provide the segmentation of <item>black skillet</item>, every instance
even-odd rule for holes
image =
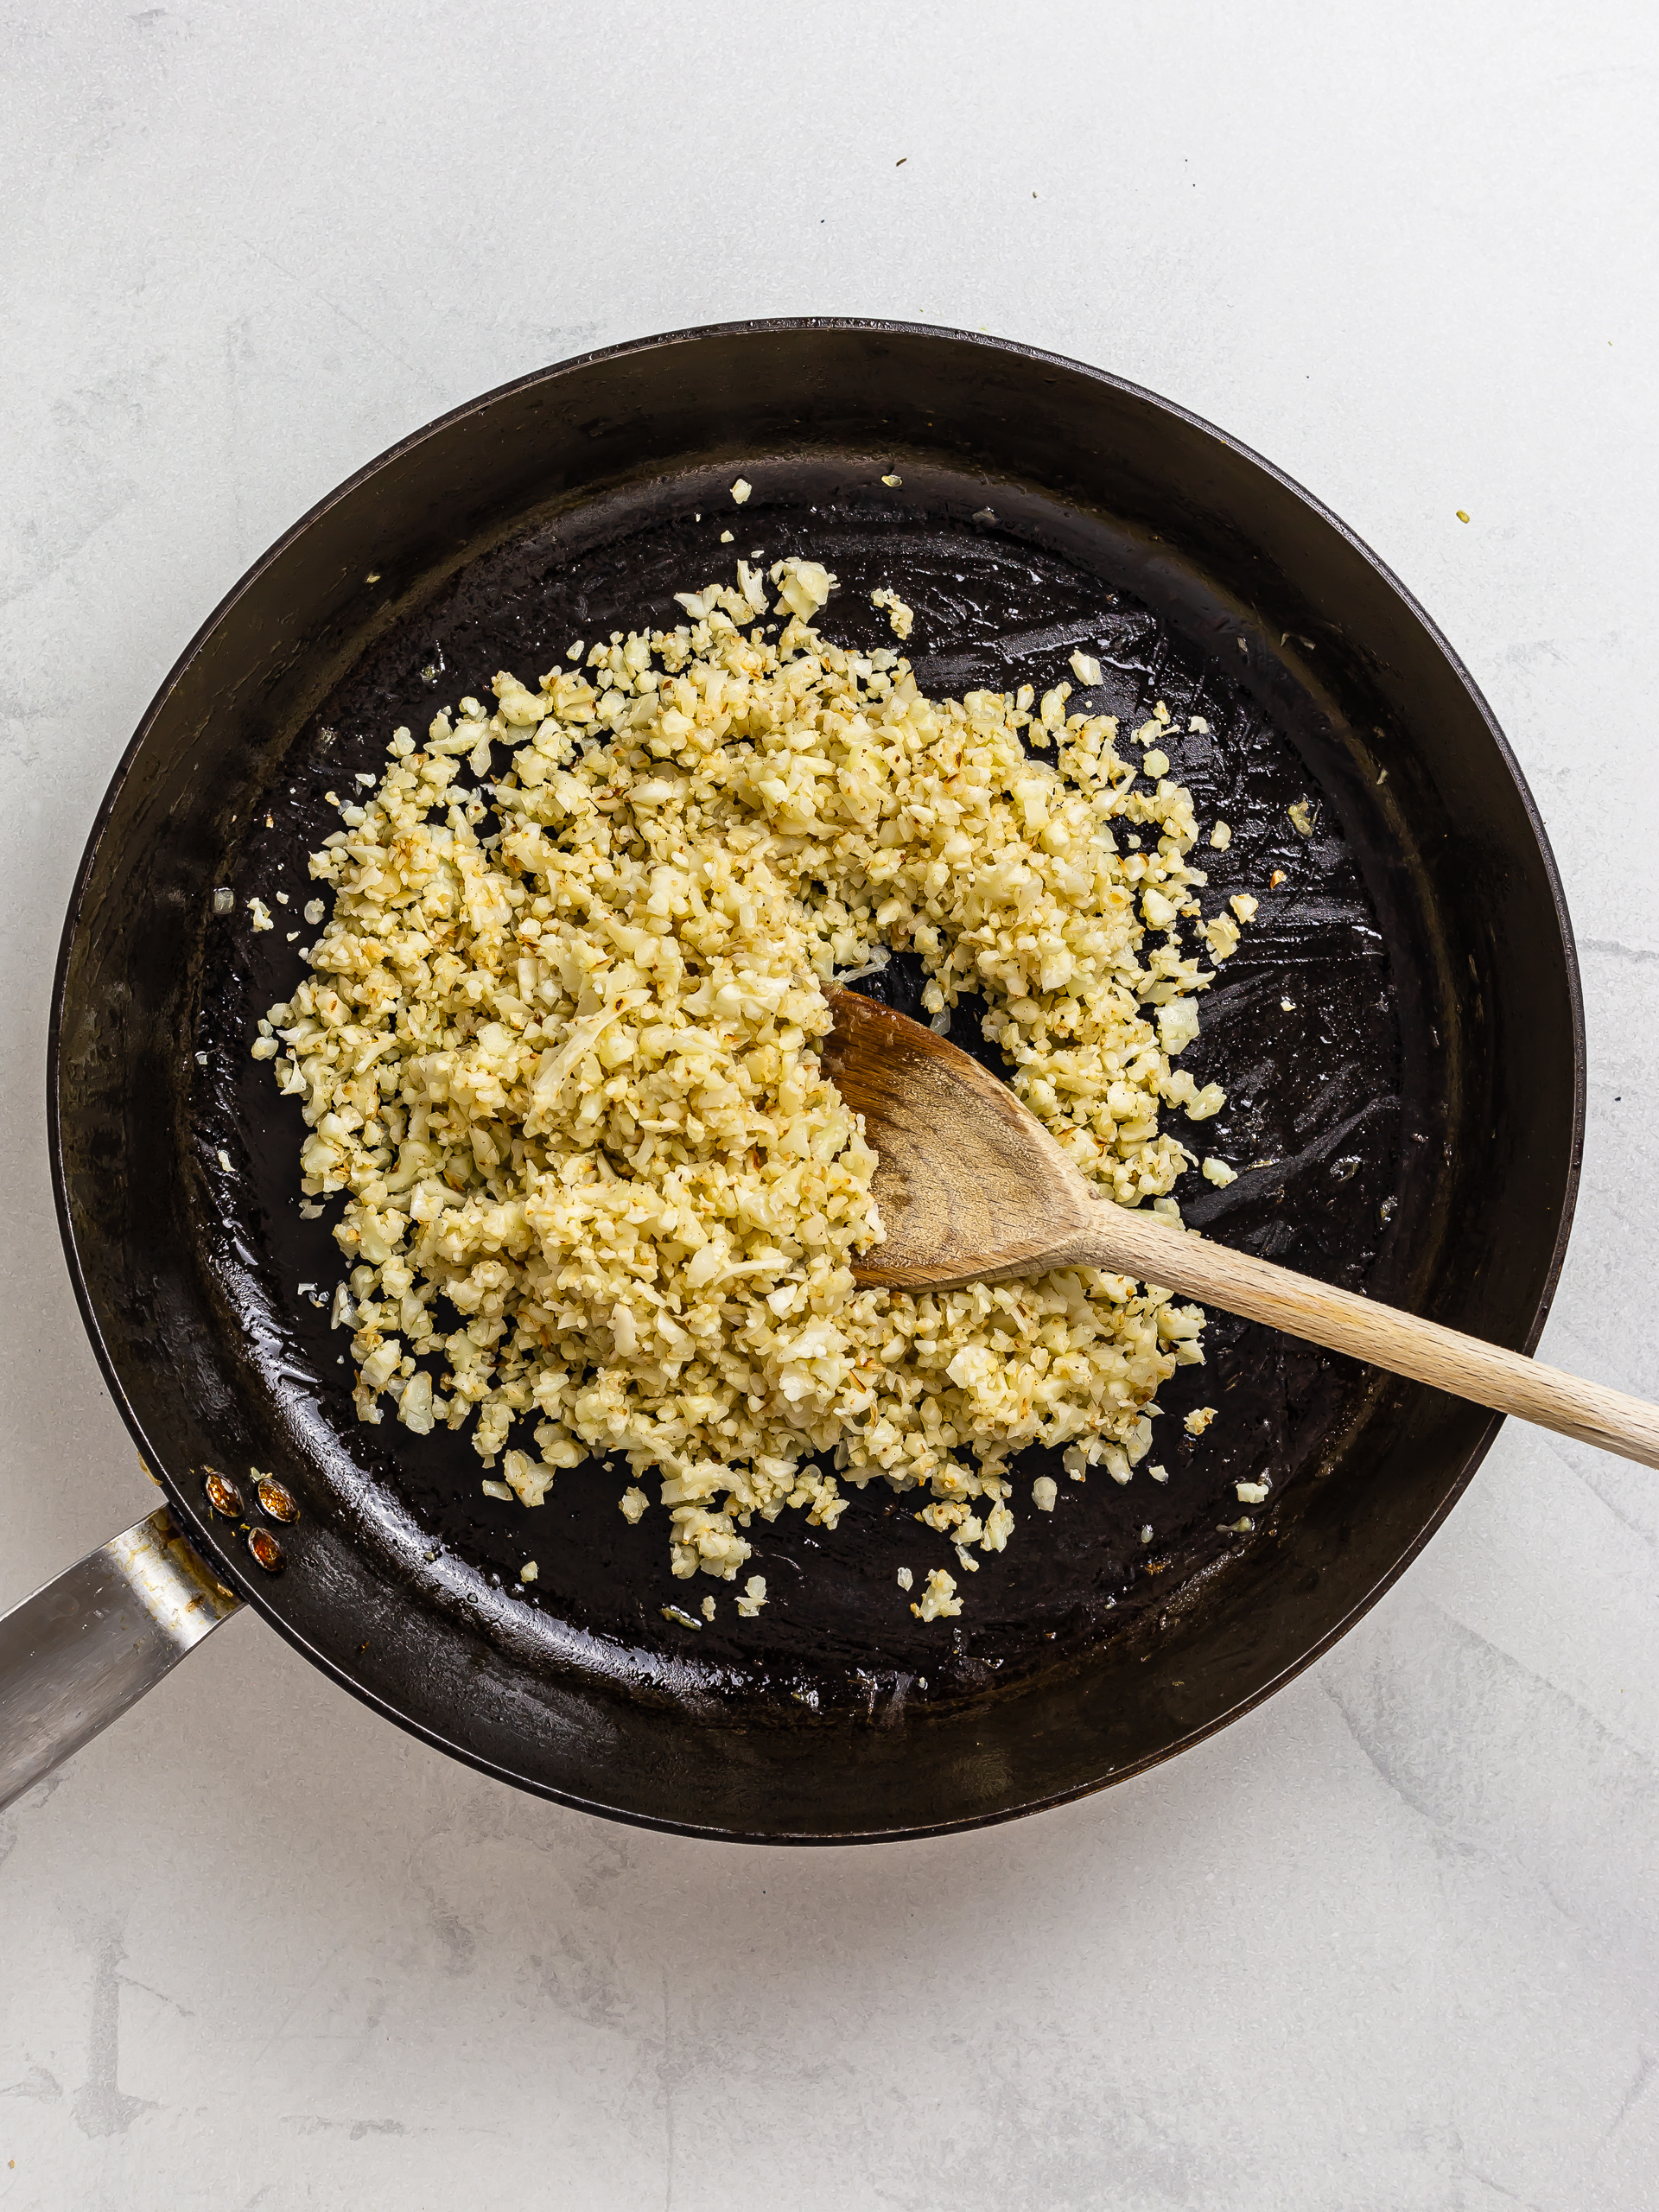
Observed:
[[[737,555],[810,552],[840,575],[825,632],[865,647],[887,637],[869,590],[893,582],[918,613],[910,650],[928,689],[1053,683],[1076,646],[1102,659],[1104,685],[1073,702],[1118,713],[1124,741],[1165,702],[1172,769],[1233,842],[1202,853],[1216,893],[1255,893],[1261,914],[1204,1006],[1205,1034],[1184,1063],[1228,1088],[1227,1110],[1187,1138],[1248,1170],[1226,1191],[1187,1179],[1185,1217],[1217,1236],[1516,1348],[1534,1344],[1557,1276],[1579,1169],[1584,1061],[1577,976],[1562,898],[1538,817],[1501,734],[1454,654],[1397,583],[1337,520],[1253,454],[1167,403],[1095,370],[1002,342],[894,324],[809,321],[722,327],[644,341],[526,377],[411,436],[326,499],[253,568],[188,649],[146,715],[99,810],[70,906],[55,993],[49,1082],[56,1198],[82,1313],[113,1393],[190,1546],[314,1662],[391,1719],[499,1778],[595,1812],[696,1834],[766,1840],[873,1840],[975,1826],[1059,1802],[1166,1758],[1255,1704],[1331,1644],[1397,1576],[1459,1497],[1498,1426],[1485,1412],[1217,1315],[1207,1360],[1165,1390],[1153,1457],[1168,1482],[1065,1481],[1052,1516],[1034,1511],[1022,1462],[1014,1541],[973,1579],[959,1622],[918,1623],[895,1579],[949,1560],[905,1499],[873,1483],[830,1535],[788,1514],[756,1544],[772,1599],[758,1619],[736,1619],[728,1586],[672,1580],[660,1507],[632,1529],[616,1509],[626,1471],[589,1463],[533,1513],[484,1498],[470,1441],[357,1425],[327,1299],[342,1273],[328,1228],[298,1211],[298,1112],[247,1054],[254,1020],[302,974],[304,856],[337,822],[322,797],[382,766],[387,737],[509,670],[533,678],[575,640],[677,619],[671,593],[729,572]],[[250,1468],[276,1471],[300,1507],[284,1525],[253,1506]],[[1265,1470],[1273,1499],[1242,1532],[1233,1483]],[[241,1485],[243,1516],[209,1509],[208,1469]],[[714,1589],[716,1622],[695,1630],[664,1617]],[[908,1006],[918,980],[902,959],[874,988]],[[1219,1417],[1195,1440],[1182,1416],[1204,1403]],[[251,929],[255,894],[279,926]]]

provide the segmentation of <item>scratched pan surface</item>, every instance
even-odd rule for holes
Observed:
[[[1136,1771],[1254,1703],[1325,1648],[1407,1563],[1455,1500],[1496,1424],[1478,1410],[1217,1315],[1205,1351],[1161,1393],[1154,1454],[1127,1488],[1097,1472],[1085,1485],[1038,1453],[1021,1462],[1009,1549],[962,1578],[960,1621],[923,1625],[895,1571],[955,1561],[879,1481],[853,1500],[832,1535],[787,1515],[755,1523],[771,1602],[739,1620],[728,1586],[670,1576],[664,1515],[622,1519],[623,1466],[590,1462],[531,1514],[486,1499],[468,1436],[420,1439],[353,1419],[344,1333],[330,1332],[327,1296],[342,1274],[323,1219],[300,1218],[299,1115],[246,1052],[252,1025],[293,988],[312,934],[303,857],[337,823],[323,794],[379,767],[391,728],[483,690],[498,667],[538,675],[575,638],[673,622],[673,594],[762,549],[823,559],[842,580],[823,623],[837,641],[885,639],[870,590],[896,582],[918,614],[910,647],[921,682],[935,692],[1055,683],[1078,645],[1105,677],[1073,704],[1116,713],[1127,737],[1163,702],[1163,747],[1226,850],[1196,855],[1211,892],[1262,902],[1204,1006],[1204,1034],[1183,1061],[1229,1103],[1216,1120],[1172,1126],[1243,1171],[1224,1192],[1189,1176],[1185,1218],[1223,1239],[1529,1348],[1560,1261],[1576,1178],[1583,1088],[1572,941],[1541,830],[1483,702],[1441,639],[1372,558],[1305,495],[1229,441],[1150,396],[1062,360],[983,340],[874,324],[752,324],[650,341],[530,378],[474,404],[384,456],[295,528],[209,620],[161,692],[120,769],[95,827],[64,937],[51,1075],[58,1190],[67,1243],[89,1331],[148,1460],[191,1536],[285,1635],[387,1716],[506,1780],[610,1815],[696,1833],[772,1840],[870,1840],[980,1823],[1046,1805]],[[268,1577],[204,1500],[203,1470],[277,1469],[297,1493],[285,1560]],[[919,977],[903,956],[867,987],[914,1010]],[[1267,1477],[1271,1500],[1246,1532],[1233,1484]],[[721,1596],[715,1623],[690,1630],[664,1606]],[[1033,1510],[1030,1481],[1059,1476],[1052,1516]]]

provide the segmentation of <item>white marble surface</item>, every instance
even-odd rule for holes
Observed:
[[[41,1105],[48,985],[64,897],[105,775],[174,654],[240,569],[309,502],[397,435],[480,389],[590,345],[742,313],[871,312],[992,329],[1113,367],[1224,423],[1327,499],[1422,595],[1485,686],[1539,795],[1581,935],[1592,1070],[1584,1198],[1547,1353],[1659,1395],[1652,1303],[1659,1053],[1659,770],[1653,750],[1656,15],[1643,0],[1062,4],[842,7],[217,0],[149,7],[16,0],[0,20],[5,270],[0,515],[4,1296],[3,1604],[151,1503],[80,1334],[51,1222]],[[700,1846],[602,1825],[507,1793],[382,1726],[244,1616],[129,1719],[0,1821],[0,2207],[903,2209],[1441,2212],[1650,2206],[1659,2153],[1657,1478],[1581,1448],[1511,1430],[1430,1552],[1359,1630],[1287,1693],[1172,1768],[1040,1821],[938,1844],[803,1855]]]

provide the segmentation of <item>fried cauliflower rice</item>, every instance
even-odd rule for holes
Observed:
[[[794,559],[771,570],[786,627],[769,643],[766,575],[739,562],[737,582],[678,595],[688,619],[674,630],[576,646],[531,689],[512,673],[433,720],[423,747],[399,728],[383,777],[309,862],[334,903],[293,1001],[271,1007],[252,1048],[303,1106],[305,1197],[347,1194],[334,1234],[352,1268],[333,1311],[352,1330],[359,1419],[473,1429],[489,1494],[538,1507],[558,1472],[596,1454],[625,1458],[632,1479],[619,1502],[631,1522],[649,1510],[648,1479],[668,1512],[672,1573],[734,1581],[752,1555],[747,1532],[791,1506],[833,1529],[851,1484],[926,1493],[919,1516],[969,1573],[1014,1530],[1008,1461],[1027,1445],[1060,1446],[1073,1478],[1098,1464],[1122,1483],[1149,1448],[1153,1396],[1177,1365],[1200,1361],[1201,1313],[1122,1277],[1081,1268],[925,1295],[855,1287],[851,1264],[883,1236],[869,1185],[876,1160],[819,1065],[827,982],[879,969],[894,947],[919,955],[937,1028],[964,993],[979,994],[1014,1089],[1105,1198],[1160,1206],[1194,1156],[1160,1126],[1160,1106],[1203,1120],[1224,1098],[1171,1064],[1198,1031],[1195,997],[1211,979],[1179,934],[1189,920],[1217,960],[1239,942],[1230,915],[1202,920],[1190,796],[1160,772],[1152,786],[1116,753],[1114,720],[1065,714],[1070,688],[930,701],[893,652],[843,652],[810,626],[836,582],[818,563]],[[960,1611],[954,1577],[935,1569],[915,1612],[925,1620]],[[1157,772],[1172,726],[1163,706],[1136,734]],[[483,787],[456,786],[464,759]]]

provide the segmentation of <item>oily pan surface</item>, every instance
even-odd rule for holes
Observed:
[[[1151,1459],[1168,1467],[1169,1484],[1068,1481],[1055,1452],[1018,1461],[1014,1537],[966,1583],[962,1618],[925,1624],[912,1618],[895,1571],[955,1564],[947,1544],[913,1519],[924,1499],[872,1481],[830,1533],[791,1511],[750,1533],[771,1599],[760,1617],[683,1630],[661,1617],[688,1589],[670,1573],[660,1508],[631,1528],[616,1508],[628,1476],[621,1460],[569,1471],[534,1511],[484,1498],[470,1436],[365,1428],[353,1419],[345,1337],[328,1329],[327,1299],[345,1270],[325,1218],[300,1219],[297,1156],[304,1124],[246,1052],[257,1017],[299,981],[307,855],[338,823],[321,795],[384,766],[386,740],[510,668],[533,680],[571,641],[678,620],[671,593],[706,582],[754,549],[824,559],[842,582],[818,626],[836,643],[868,648],[893,640],[869,590],[892,583],[917,612],[907,653],[931,695],[1066,681],[1074,645],[1101,658],[1104,683],[1070,708],[1119,715],[1121,750],[1159,698],[1171,709],[1170,773],[1191,790],[1201,824],[1228,819],[1232,845],[1192,855],[1211,874],[1205,911],[1236,889],[1257,896],[1261,913],[1200,1005],[1205,1031],[1179,1063],[1230,1093],[1221,1116],[1196,1128],[1166,1112],[1164,1127],[1248,1171],[1224,1192],[1189,1174],[1176,1189],[1189,1221],[1240,1245],[1383,1295],[1402,1263],[1392,1224],[1437,1149],[1433,1101],[1401,1099],[1403,1008],[1386,944],[1409,951],[1410,916],[1393,912],[1380,826],[1239,686],[1222,635],[1195,643],[1191,625],[1154,615],[1114,573],[1108,547],[1091,564],[1015,541],[994,522],[918,516],[874,490],[813,508],[714,508],[591,541],[561,525],[531,531],[475,563],[440,599],[385,637],[305,727],[237,860],[235,914],[209,925],[193,1069],[193,1141],[262,1307],[251,1338],[269,1387],[324,1462],[344,1446],[363,1482],[353,1496],[426,1530],[432,1603],[450,1606],[470,1581],[512,1592],[515,1649],[568,1665],[573,1629],[601,1671],[672,1697],[690,1680],[737,1703],[834,1711],[899,1683],[917,1701],[952,1701],[1072,1660],[1202,1588],[1225,1558],[1259,1538],[1220,1530],[1240,1516],[1232,1483],[1266,1473],[1274,1490],[1257,1526],[1332,1460],[1367,1402],[1361,1370],[1224,1315],[1211,1318],[1205,1367],[1182,1370],[1161,1392]],[[919,1013],[920,968],[904,955],[861,988]],[[951,1034],[1003,1073],[966,1007]],[[1036,1512],[1029,1484],[1041,1472],[1058,1478],[1057,1510]],[[1206,1435],[1189,1439],[1181,1416],[1201,1403],[1220,1408]],[[270,899],[279,928],[253,935],[245,899]],[[1299,836],[1287,809],[1310,800],[1314,834]],[[520,1595],[512,1586],[530,1556],[540,1580]]]

